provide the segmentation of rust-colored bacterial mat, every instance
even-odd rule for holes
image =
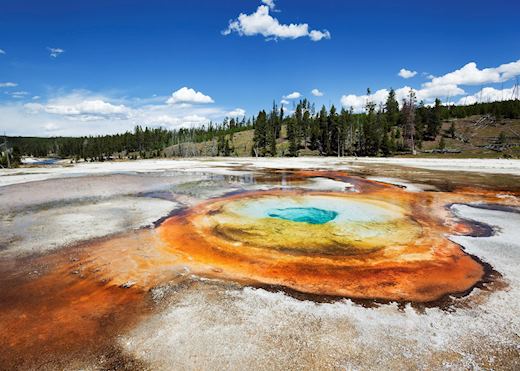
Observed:
[[[343,192],[323,192],[282,189],[250,192],[210,200],[166,220],[158,229],[166,251],[179,255],[187,265],[200,274],[259,284],[282,286],[305,293],[365,299],[376,299],[421,302],[434,301],[448,294],[465,292],[482,279],[485,273],[482,264],[464,252],[459,246],[448,239],[448,235],[472,231],[470,225],[453,219],[445,206],[455,200],[469,202],[475,197],[468,191],[459,195],[437,192],[411,193],[398,188],[356,178],[343,179],[357,185],[357,191]]]
[[[65,366],[69,359],[83,359],[100,347],[111,346],[114,336],[135,323],[150,310],[149,291],[158,285],[184,280],[192,274],[245,285],[280,287],[303,294],[379,301],[434,302],[448,295],[466,293],[485,278],[486,269],[478,259],[465,253],[460,246],[450,241],[449,236],[477,233],[478,225],[455,218],[448,207],[453,203],[481,202],[506,204],[514,201],[498,197],[496,192],[470,188],[449,192],[409,192],[401,188],[335,172],[301,171],[291,173],[287,182],[299,186],[238,192],[204,201],[177,212],[156,226],[101,239],[35,257],[0,261],[2,300],[0,307],[2,330],[0,334],[0,361],[23,368],[32,365],[32,359],[62,359]],[[324,191],[304,189],[306,180],[317,176],[345,184],[345,191]]]

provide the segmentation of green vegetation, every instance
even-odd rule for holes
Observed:
[[[417,104],[414,92],[410,91],[409,96],[402,102],[400,110],[394,91],[391,90],[385,104],[378,107],[368,98],[364,113],[354,113],[350,110],[343,109],[338,113],[334,105],[327,109],[324,105],[317,113],[311,103],[304,99],[298,103],[293,115],[285,117],[274,107],[268,115],[263,110],[253,122],[254,130],[252,156],[297,156],[301,153],[325,156],[388,156],[398,154],[416,153],[416,149],[423,149],[423,145],[435,141],[439,150],[448,151],[447,144],[442,135],[441,142],[436,142],[445,122],[452,119],[463,118],[473,115],[491,115],[497,118],[516,119],[520,118],[520,100],[511,101],[475,104],[470,106],[443,106],[438,98],[430,108],[421,102]],[[275,151],[273,138],[279,138],[280,124],[287,129],[286,146],[282,146],[282,150]],[[451,126],[442,133],[453,139],[457,139],[457,130],[453,121]],[[370,97],[370,89],[366,93]]]
[[[385,156],[415,154],[418,148],[423,155],[430,153],[459,153],[464,150],[478,158],[483,152],[475,150],[475,145],[492,152],[508,151],[508,156],[517,157],[518,149],[518,128],[514,125],[520,117],[520,100],[474,104],[467,106],[443,106],[438,98],[433,106],[426,106],[421,102],[417,103],[413,90],[401,104],[396,100],[395,92],[391,90],[385,103],[378,106],[368,99],[363,113],[355,113],[351,110],[321,107],[319,111],[306,99],[299,101],[291,115],[286,115],[283,108],[274,104],[269,112],[263,110],[250,119],[226,119],[220,124],[212,123],[198,127],[173,130],[136,126],[133,132],[105,136],[40,138],[34,137],[7,137],[7,143],[0,150],[0,165],[6,168],[8,155],[12,166],[16,165],[21,155],[40,157],[52,156],[74,160],[97,161],[121,158],[130,159],[175,156],[183,157],[194,156],[294,156],[305,155],[336,156]],[[502,127],[498,132],[488,129],[489,123],[496,126],[498,119],[513,126]],[[476,128],[486,135],[475,133]]]

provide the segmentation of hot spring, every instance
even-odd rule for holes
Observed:
[[[417,202],[418,193],[414,195],[394,187],[381,187],[363,192],[334,192],[273,190],[248,192],[210,200],[196,206],[181,215],[172,217],[159,227],[159,232],[169,251],[189,257],[188,265],[195,266],[205,275],[222,277],[255,285],[269,285],[280,286],[311,294],[391,300],[432,301],[452,292],[463,292],[471,287],[482,278],[484,271],[481,265],[446,238],[448,228],[432,215],[428,203]]]
[[[334,211],[319,209],[320,208],[308,207],[304,208],[300,207],[288,207],[290,208],[276,209],[272,209],[267,211],[267,215],[270,217],[275,218],[296,222],[300,222],[312,224],[324,224],[336,218],[338,213]]]

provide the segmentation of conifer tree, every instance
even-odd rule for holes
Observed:
[[[371,100],[370,93],[370,89],[367,89],[367,93],[368,99],[365,108],[366,114],[365,118],[365,122],[363,126],[363,144],[362,153],[363,155],[374,156],[378,154],[379,150],[379,129],[375,112],[375,103]]]
[[[399,104],[396,98],[394,89],[390,89],[385,105],[386,120],[388,126],[387,131],[389,131],[389,128],[393,127],[397,125],[399,120]]]
[[[323,105],[320,111],[319,116],[319,130],[320,134],[319,138],[319,147],[321,155],[329,155],[331,147],[330,144],[330,133],[329,128],[328,113],[326,107]]]
[[[442,103],[440,99],[436,98],[434,107],[429,112],[426,120],[425,137],[430,140],[434,140],[440,131],[441,125],[441,117]]]
[[[266,156],[267,136],[267,116],[266,112],[262,110],[259,113],[257,118],[255,122],[253,144],[253,155],[258,156]]]
[[[312,121],[310,105],[308,101],[304,98],[303,105],[303,118],[299,128],[300,140],[305,148],[308,148],[308,144],[311,140],[311,131]]]
[[[289,144],[289,149],[288,147],[289,155],[289,156],[294,157],[298,156],[298,134],[297,129],[296,118],[292,118],[288,120],[287,125],[287,137]]]
[[[340,149],[340,138],[341,134],[339,125],[339,121],[335,106],[332,105],[329,112],[328,119],[329,141],[328,155],[332,155],[335,151],[339,157]]]

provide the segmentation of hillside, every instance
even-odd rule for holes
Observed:
[[[224,119],[222,123],[175,129],[136,126],[133,131],[118,134],[82,137],[6,137],[3,144],[8,150],[0,152],[0,166],[18,165],[22,156],[66,158],[72,161],[102,161],[118,159],[138,159],[166,157],[252,156],[252,147],[259,156],[355,156],[362,157],[393,156],[409,157],[413,148],[416,153],[412,156],[451,158],[520,158],[520,100],[479,103],[467,106],[443,106],[438,98],[433,106],[415,105],[413,95],[400,107],[392,90],[385,104],[378,112],[372,102],[365,112],[359,113],[342,109],[338,112],[333,105],[328,109],[324,106],[317,112],[307,99],[300,101],[291,115],[286,115],[274,105],[270,112],[263,110],[249,119]]]
[[[520,119],[496,119],[488,115],[474,115],[464,118],[455,118],[443,121],[441,131],[434,141],[424,141],[416,156],[423,157],[484,158],[520,158]],[[214,156],[216,151],[216,140],[197,143],[184,143],[165,148],[164,153],[167,157],[180,156]],[[254,129],[234,133],[232,142],[235,156],[250,156],[253,144]],[[280,137],[277,141],[277,155],[282,156],[287,153],[288,145],[286,126],[283,125]],[[304,156],[318,155],[318,152],[300,148],[299,155]],[[449,131],[453,122],[455,130],[455,138],[451,137]],[[442,138],[445,144],[444,151],[440,147]],[[413,155],[401,155],[407,157]],[[230,140],[229,134],[226,138]]]
[[[444,121],[442,127],[440,136],[439,134],[435,141],[426,141],[422,143],[422,150],[418,155],[424,157],[434,156],[451,157],[457,158],[461,157],[480,158],[501,158],[505,157],[516,158],[520,158],[520,120],[504,119],[495,120],[494,117],[486,115],[476,115],[460,119],[452,119]],[[445,147],[446,153],[438,153],[441,146],[441,138],[444,138]],[[455,138],[452,138],[448,133],[453,122],[455,130]]]

